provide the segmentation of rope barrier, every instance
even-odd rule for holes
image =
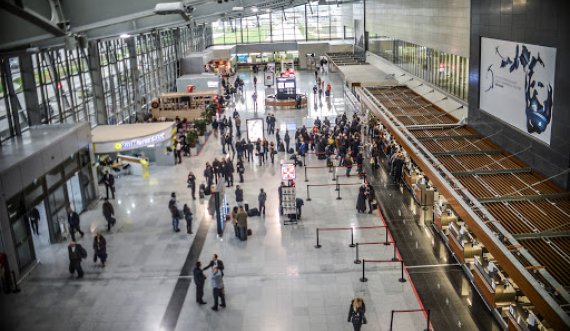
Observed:
[[[420,312],[424,312],[426,315],[427,324],[426,329],[423,330],[425,331],[429,331],[433,329],[430,327],[431,323],[430,324],[431,310],[429,309],[410,309],[408,310],[391,310],[391,317],[389,331],[393,331],[393,325],[394,317],[395,313],[407,313]]]
[[[320,241],[320,231],[337,231],[350,230],[351,232],[351,242],[348,247],[356,247],[356,244],[354,242],[354,230],[362,230],[380,228],[388,228],[385,226],[360,226],[358,227],[348,227],[326,228],[316,228],[316,243],[315,248],[321,248]]]
[[[401,277],[399,278],[399,282],[406,282],[406,280],[404,277],[404,261],[400,259],[392,260],[369,260],[363,259],[362,262],[362,276],[360,279],[361,282],[367,282],[368,280],[365,276],[365,268],[366,262],[373,263],[393,263],[395,262],[400,263],[401,271]]]

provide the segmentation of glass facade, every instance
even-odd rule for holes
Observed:
[[[369,37],[368,44],[368,51],[380,56],[397,65],[408,72],[420,78],[441,88],[447,92],[463,100],[467,100],[468,88],[468,58],[443,52],[438,50],[429,48],[389,37],[381,36]]]
[[[212,43],[210,26],[200,25],[169,28],[123,38],[115,38],[89,42],[89,47],[82,48],[79,44],[66,47],[42,49],[33,54],[23,54],[1,58],[0,103],[0,142],[19,135],[31,125],[43,124],[70,123],[88,121],[92,127],[102,124],[132,123],[143,118],[148,112],[152,98],[163,92],[173,91],[178,73],[177,60],[193,52],[200,51]]]
[[[219,20],[211,24],[214,45],[222,45],[259,43],[324,40],[339,39],[353,39],[353,31],[352,26],[345,26],[346,19],[343,15],[342,5],[320,5],[316,2],[311,2],[307,4],[280,10],[276,9],[270,12],[247,17]]]

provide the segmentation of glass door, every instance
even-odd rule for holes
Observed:
[[[8,201],[7,206],[12,234],[17,257],[19,270],[21,271],[30,265],[35,261],[35,254],[31,232],[22,194],[18,194]]]
[[[49,223],[50,241],[52,244],[62,242],[63,240],[62,232],[63,232],[62,224],[65,225],[67,218],[65,207],[66,204],[65,187],[63,184],[48,195],[48,207],[50,216],[49,219]]]

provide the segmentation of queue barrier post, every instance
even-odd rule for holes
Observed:
[[[392,261],[397,261],[397,250],[395,242],[393,242],[393,254]]]
[[[340,193],[340,185],[338,184],[338,180],[337,183],[337,198],[335,199],[340,200],[342,199]]]
[[[426,310],[427,318],[427,325],[425,331],[430,331],[430,320],[431,310],[429,309]]]
[[[333,169],[332,174],[332,181],[336,181],[336,168],[333,164],[332,169]]]
[[[386,226],[385,231],[386,233],[384,245],[387,246],[390,244],[389,239],[389,231],[387,227]]]
[[[302,157],[303,155],[303,166],[306,167],[306,153],[303,153]]]
[[[404,261],[402,260],[400,260],[401,268],[401,279],[400,277],[399,282],[403,283],[407,281],[406,280],[404,277]]]
[[[305,180],[303,181],[308,182],[309,180],[307,176],[307,167],[305,166],[304,168]]]
[[[390,324],[389,331],[392,331],[393,329],[394,313],[396,312],[393,310],[391,310],[391,315]]]
[[[352,227],[351,230],[351,244],[349,244],[349,247],[353,248],[357,245],[354,244],[354,227]]]
[[[356,257],[354,261],[354,264],[361,264],[361,260],[359,258],[359,243],[356,243]]]
[[[310,194],[309,186],[311,185],[307,185],[306,190],[307,188],[307,201],[311,201]]]
[[[317,228],[316,231],[316,240],[317,242],[315,246],[313,247],[317,248],[321,248],[322,246],[320,245],[319,236],[319,228]]]
[[[362,277],[360,279],[361,282],[367,282],[368,280],[365,276],[365,263],[367,261],[363,259],[362,262]]]

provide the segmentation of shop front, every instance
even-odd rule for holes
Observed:
[[[106,170],[111,170],[114,175],[126,174],[148,176],[148,164],[165,165],[174,165],[174,156],[172,148],[173,144],[173,139],[176,133],[175,122],[157,122],[155,123],[125,124],[118,126],[98,126],[92,130],[92,141],[93,149],[98,165],[98,175],[102,176]]]

